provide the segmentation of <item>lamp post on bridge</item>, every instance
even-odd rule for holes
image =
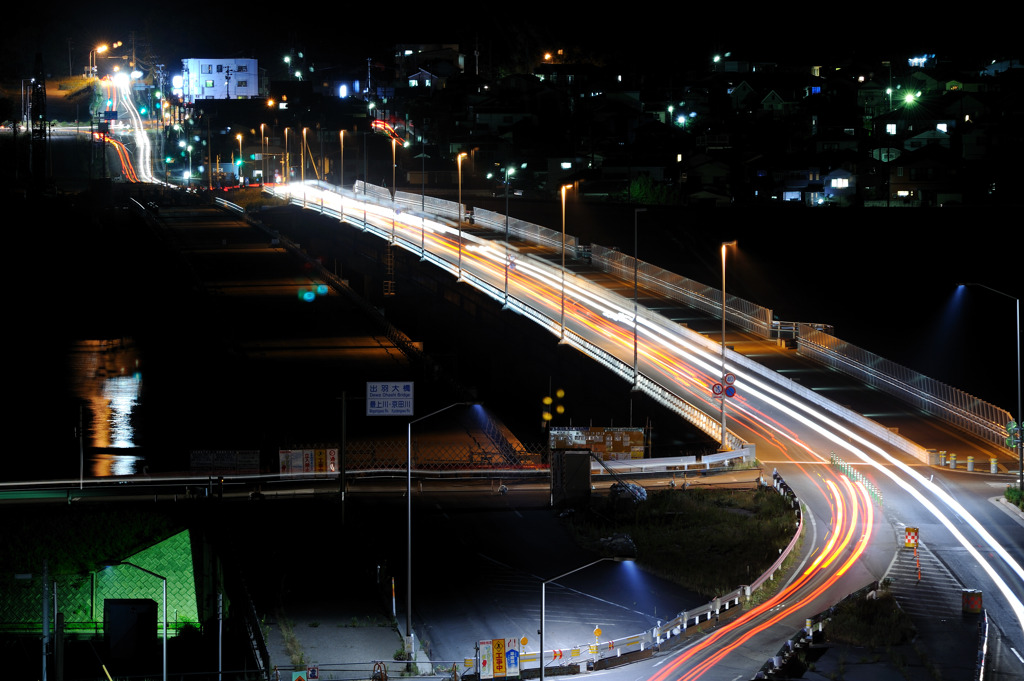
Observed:
[[[727,372],[726,367],[726,342],[725,338],[726,330],[726,260],[727,248],[736,246],[737,240],[722,242],[721,247],[722,273],[722,298],[721,321],[721,364],[722,384],[726,383]],[[720,396],[721,402],[721,440],[720,451],[729,451],[727,439],[726,393],[724,388]]]
[[[565,338],[565,282],[566,252],[566,191],[574,186],[572,185],[562,185],[560,189],[561,201],[561,216],[562,228],[561,251],[561,301],[560,324],[560,335],[559,342],[564,342]]]
[[[633,251],[634,269],[634,307],[633,328],[634,360],[633,364],[634,372],[633,391],[639,390],[638,381],[638,264],[639,260],[638,253],[638,218],[640,213],[647,210],[644,208],[638,208],[634,210],[634,247]]]
[[[1018,489],[1024,493],[1024,436],[1024,422],[1024,406],[1022,406],[1022,392],[1021,379],[1022,369],[1021,346],[1021,326],[1020,299],[1001,291],[980,283],[968,282],[964,286],[976,286],[1011,299],[1015,301],[1016,309],[1016,333],[1017,367],[1017,412],[1015,424],[1017,429],[1015,433],[1010,433],[1011,437],[1016,439],[1015,446],[1018,457]]]
[[[462,229],[463,215],[462,192],[462,159],[468,156],[468,152],[462,152],[457,155],[458,179],[458,272],[458,281],[462,281]]]

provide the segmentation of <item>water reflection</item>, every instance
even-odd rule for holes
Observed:
[[[95,456],[92,463],[92,473],[96,476],[125,475],[134,473],[141,458],[130,454],[113,453],[109,450],[135,448],[132,412],[140,402],[141,381],[140,356],[132,339],[79,340],[71,349],[70,360],[73,393],[86,405],[82,412],[85,446],[108,451]]]

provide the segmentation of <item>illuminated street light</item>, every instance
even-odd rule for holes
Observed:
[[[639,261],[638,250],[638,217],[640,212],[646,212],[646,208],[637,208],[634,212],[634,247],[633,251],[634,267],[634,315],[633,319],[634,361],[634,379],[633,390],[638,390],[638,281],[638,265]]]
[[[283,172],[286,184],[290,184],[290,174],[288,136],[289,127],[285,127],[284,132],[285,143]]]
[[[538,656],[540,675],[540,681],[544,681],[545,677],[544,660],[544,633],[546,626],[546,588],[547,584],[551,583],[604,561],[625,562],[630,562],[636,559],[631,556],[616,556],[612,557],[603,557],[547,580],[542,581],[541,586],[541,614],[540,627],[538,631],[539,641],[539,652]]]
[[[726,294],[725,290],[726,274],[726,255],[728,246],[735,247],[737,242],[734,240],[729,242],[723,242],[721,246],[722,270],[722,331],[721,354],[721,379],[723,390],[720,396],[721,402],[721,440],[720,451],[728,451],[726,413],[726,400],[727,396],[725,390],[727,373],[726,368],[726,344],[725,340],[726,326]]]
[[[1021,328],[1020,299],[981,283],[969,282],[960,286],[976,286],[1011,299],[1015,301],[1016,309],[1016,334],[1017,356],[1017,395],[1018,409],[1015,423],[1018,429],[1015,435],[1018,458],[1018,489],[1024,493],[1024,438],[1021,431],[1024,427],[1024,405],[1022,405],[1022,392],[1021,379],[1022,369],[1021,346]]]
[[[339,130],[340,152],[340,179],[339,186],[344,188],[344,130]]]
[[[261,182],[265,183],[267,178],[266,155],[267,157],[266,148],[265,123],[260,123],[260,130],[261,144],[260,149],[261,171]]]
[[[407,485],[406,489],[407,511],[407,573],[406,596],[406,636],[405,649],[408,654],[414,652],[413,632],[411,628],[412,596],[412,505],[411,501],[412,437],[412,425],[445,411],[458,406],[471,406],[477,403],[469,402],[456,402],[423,416],[408,422],[407,431]]]
[[[508,166],[504,167],[505,183],[505,253],[504,302],[503,309],[508,309],[508,285],[510,264],[509,257],[509,186],[510,175],[515,174],[515,169]]]
[[[574,186],[572,185],[562,185],[560,189],[561,199],[562,234],[561,249],[561,302],[560,325],[560,342],[564,342],[565,330],[565,274],[566,260],[565,256],[566,226],[565,214],[566,206],[566,191]]]
[[[300,150],[300,169],[301,167],[300,175],[301,183],[305,186],[305,176],[304,174],[306,162],[307,145],[306,140],[308,127],[302,127],[302,146]],[[302,195],[305,197],[305,189]],[[305,204],[305,198],[304,199],[304,206]]]
[[[462,159],[468,156],[468,152],[462,152],[457,155],[458,177],[458,263],[458,281],[462,281],[462,270],[461,266],[462,258],[462,227],[463,215],[462,192]]]

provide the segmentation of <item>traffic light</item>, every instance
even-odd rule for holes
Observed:
[[[1020,444],[1022,433],[1021,428],[1016,421],[1012,420],[1007,423],[1006,429],[1008,436],[1005,441],[1006,446],[1009,448],[1015,448]]]

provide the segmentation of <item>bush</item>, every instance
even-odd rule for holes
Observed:
[[[1015,505],[1022,510],[1024,510],[1024,493],[1017,487],[1010,485],[1008,485],[1004,493],[1006,499],[1011,503]]]
[[[826,640],[869,648],[894,646],[909,642],[915,634],[915,630],[909,618],[899,607],[891,593],[883,592],[873,599],[856,599],[844,601],[837,605],[825,630]]]

